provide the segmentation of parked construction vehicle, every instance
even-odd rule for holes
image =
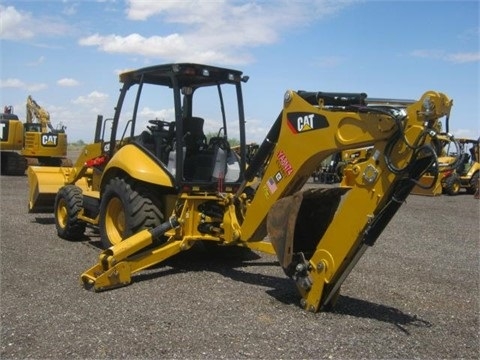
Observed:
[[[56,129],[51,125],[49,113],[44,109],[29,95],[26,104],[26,119],[24,123],[20,121],[17,115],[13,114],[13,106],[5,106],[4,111],[0,116],[2,130],[1,147],[1,157],[2,169],[1,173],[4,175],[24,175],[28,165],[56,166],[65,165],[72,165],[67,158],[67,136],[64,125]]]
[[[421,178],[418,185],[413,188],[412,193],[416,195],[438,196],[443,194],[452,195],[458,195],[463,188],[469,194],[475,194],[479,186],[480,163],[478,162],[479,142],[478,140],[462,138],[457,139],[448,133],[443,133],[437,137],[442,140],[439,143],[442,149],[436,166],[429,168]],[[426,184],[433,184],[433,186],[425,187]]]
[[[42,108],[29,94],[26,104],[26,120],[24,126],[25,130],[24,137],[24,147],[21,154],[32,164],[35,164],[29,160],[36,160],[40,165],[49,166],[61,166],[65,161],[68,165],[67,154],[67,135],[65,131],[65,127],[61,124],[55,129],[51,123],[49,112]]]
[[[0,161],[1,165],[1,175],[24,175],[27,167],[27,160],[19,153],[23,150],[24,124],[19,120],[18,116],[13,113],[13,106],[5,106],[3,113],[0,114],[1,137],[0,146],[0,150],[1,157]]]
[[[449,195],[458,195],[463,188],[469,194],[474,194],[478,189],[480,172],[479,153],[480,149],[479,140],[462,138],[456,139],[458,146],[452,151],[451,146],[447,145],[447,155],[441,158],[446,165],[446,169],[442,173],[442,179],[441,181],[443,192]]]
[[[345,164],[342,158],[342,152],[336,152],[323,161],[322,160],[322,164],[315,169],[312,175],[314,182],[329,184],[333,184],[341,182],[343,175],[343,168]]]
[[[239,71],[206,65],[182,63],[159,65],[122,73],[120,79],[122,86],[112,122],[110,139],[94,136],[97,141],[85,148],[75,166],[70,169],[29,167],[30,211],[35,211],[40,199],[40,209],[54,211],[58,235],[67,239],[81,239],[87,224],[98,228],[102,242],[107,249],[100,253],[98,263],[80,275],[85,288],[101,291],[130,284],[134,274],[189,249],[198,241],[223,246],[242,246],[276,255],[286,275],[292,278],[300,293],[302,307],[309,311],[325,310],[333,306],[342,283],[368,247],[373,245],[426,169],[436,161],[434,128],[439,119],[449,114],[453,102],[443,93],[428,91],[418,100],[399,101],[393,107],[390,100],[375,99],[373,106],[365,93],[332,93],[289,90],[285,93],[283,107],[268,134],[247,166],[245,123],[241,84],[249,79]],[[372,146],[372,154],[345,173],[345,186],[302,190],[317,165],[334,152]],[[141,114],[152,109],[161,109],[162,120],[153,119],[143,127]],[[206,142],[202,129],[203,124],[217,124],[218,135]],[[240,140],[240,156],[228,146],[232,135]],[[158,96],[167,89],[168,97]],[[121,130],[122,119],[127,127]]]

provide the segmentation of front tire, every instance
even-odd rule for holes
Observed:
[[[101,198],[99,225],[99,230],[103,247],[108,248],[119,243],[128,237],[144,229],[153,228],[161,223],[164,217],[160,209],[160,204],[158,200],[154,201],[155,197],[149,187],[137,181],[115,177],[106,185],[105,190]]]
[[[78,240],[83,238],[86,226],[86,223],[78,219],[78,215],[83,206],[83,198],[81,189],[74,185],[67,185],[62,187],[56,195],[54,207],[55,213],[55,223],[58,236],[67,240]]]
[[[461,183],[459,178],[457,174],[455,173],[454,173],[445,179],[444,184],[444,188],[446,193],[451,196],[456,195],[460,192],[461,187]]]

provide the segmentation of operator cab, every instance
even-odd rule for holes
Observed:
[[[241,83],[248,80],[240,71],[198,64],[183,63],[154,66],[120,74],[120,80],[123,84],[112,126],[110,143],[115,144],[131,143],[136,145],[159,165],[171,179],[174,186],[201,191],[208,190],[235,191],[243,180],[243,171],[246,167],[245,160],[245,124],[241,87]],[[230,147],[240,145],[240,151],[233,151]],[[109,156],[113,156],[116,147],[111,147]]]

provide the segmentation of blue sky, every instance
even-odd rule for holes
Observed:
[[[427,90],[443,91],[454,100],[449,130],[458,137],[478,137],[480,133],[480,48],[479,1],[378,1],[368,0],[236,1],[187,1],[121,0],[75,1],[66,0],[0,1],[0,34],[1,44],[0,105],[13,105],[17,114],[24,119],[26,97],[30,95],[49,112],[54,125],[61,122],[67,126],[69,141],[83,140],[89,143],[93,138],[96,114],[112,117],[119,90],[118,73],[123,70],[170,62],[187,61],[231,67],[242,71],[251,78],[244,88],[248,141],[261,141],[280,111],[285,90],[365,92],[372,97],[417,99]]]

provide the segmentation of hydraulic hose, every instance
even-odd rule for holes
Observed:
[[[280,131],[282,118],[282,111],[259,148],[245,172],[245,181],[252,181],[267,159],[271,153],[278,139]]]
[[[150,230],[149,230],[152,235],[152,237],[155,241],[155,239],[159,239],[165,232],[173,228],[177,228],[180,224],[177,218],[176,217],[172,217],[167,221],[165,222]]]

